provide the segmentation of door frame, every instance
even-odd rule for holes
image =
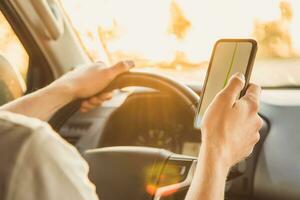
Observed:
[[[35,90],[45,86],[52,82],[55,79],[49,65],[43,54],[35,41],[27,28],[11,4],[8,0],[2,0],[0,3],[0,9],[20,41],[25,49],[29,57],[29,62],[27,78],[27,89],[26,93],[29,93]]]

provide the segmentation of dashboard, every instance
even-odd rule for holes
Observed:
[[[112,146],[144,146],[161,148],[169,150],[175,153],[193,156],[198,156],[199,148],[201,141],[201,136],[200,131],[193,128],[194,114],[189,109],[185,108],[183,104],[170,96],[153,90],[135,90],[133,91],[119,91],[111,101],[106,103],[101,107],[89,113],[78,113],[71,117],[69,121],[60,129],[60,134],[68,141],[82,151],[92,148]]]
[[[186,155],[197,156],[201,140],[201,132],[193,128],[194,114],[189,111],[181,104],[169,96],[157,92],[151,93],[136,93],[130,96],[120,109],[113,113],[109,120],[107,125],[103,131],[103,136],[99,146],[103,147],[110,146],[144,146],[162,148],[172,151],[172,152]]]

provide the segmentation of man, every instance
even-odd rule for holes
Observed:
[[[99,63],[93,64],[68,73],[48,86],[5,105],[0,108],[0,153],[1,157],[0,174],[0,199],[7,200],[48,200],[61,199],[84,200],[98,200],[94,187],[87,178],[88,170],[87,165],[75,148],[68,144],[44,122],[39,121],[49,119],[51,115],[68,103],[77,98],[90,98],[81,104],[81,111],[85,112],[101,104],[105,99],[110,98],[110,94],[95,95],[100,92],[117,76],[133,67],[133,63],[129,61],[123,61],[109,68],[103,68],[103,64]],[[224,199],[224,191],[227,174],[231,166],[250,154],[255,144],[259,139],[258,131],[263,124],[257,113],[259,102],[260,88],[254,84],[250,85],[245,96],[238,100],[239,93],[243,88],[245,83],[243,75],[237,74],[231,78],[225,89],[219,93],[211,104],[203,118],[202,131],[202,142],[197,169],[191,186],[186,198],[188,200],[219,200]]]

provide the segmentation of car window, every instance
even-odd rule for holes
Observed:
[[[22,76],[25,82],[26,82],[26,78],[28,70],[29,61],[29,57],[27,53],[19,40],[8,22],[2,13],[0,11],[0,55],[4,56],[10,63],[14,68],[17,73],[19,72]]]
[[[234,0],[221,1],[217,0],[190,0],[186,1],[176,0],[128,0],[124,1],[114,0],[60,0],[64,9],[88,53],[93,60],[107,60],[111,62],[115,62],[121,59],[133,59],[138,67],[144,70],[161,72],[183,81],[199,84],[203,83],[208,63],[214,42],[221,38],[231,38],[250,37],[258,40],[259,48],[258,54],[253,72],[252,81],[264,86],[275,87],[280,87],[300,86],[300,0],[250,0],[246,1]]]

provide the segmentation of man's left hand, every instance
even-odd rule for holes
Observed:
[[[96,107],[100,106],[103,102],[112,98],[112,92],[101,93],[101,91],[107,87],[110,83],[113,80],[120,74],[125,72],[134,67],[134,63],[131,61],[122,61],[108,68],[102,63],[94,63],[87,66],[80,67],[73,71],[66,74],[52,84],[57,85],[62,85],[67,86],[73,99],[82,98],[87,100],[82,101],[81,107],[79,111],[86,112]]]

